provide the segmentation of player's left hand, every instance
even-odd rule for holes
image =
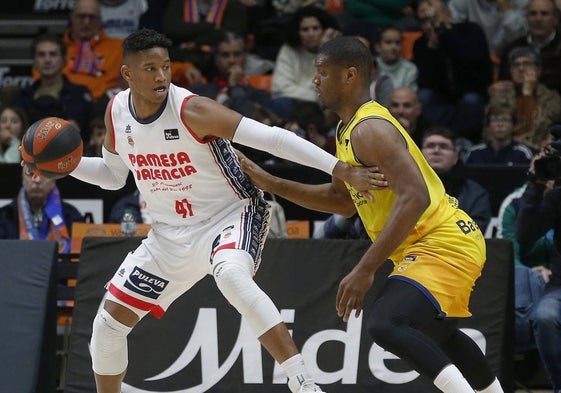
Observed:
[[[342,317],[344,322],[348,322],[351,313],[354,308],[355,311],[355,318],[359,317],[363,307],[363,301],[367,292],[373,284],[374,277],[374,273],[366,271],[357,265],[351,272],[344,277],[339,286],[336,298],[336,307],[338,316]]]

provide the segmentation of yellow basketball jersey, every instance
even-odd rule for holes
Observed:
[[[475,281],[479,276],[485,261],[485,244],[483,235],[473,220],[459,208],[457,199],[446,194],[443,184],[405,130],[386,108],[373,101],[369,101],[361,106],[346,127],[339,126],[337,134],[337,155],[340,160],[355,166],[363,166],[356,158],[350,139],[351,131],[362,121],[375,118],[387,121],[394,125],[406,142],[407,148],[425,180],[430,197],[430,204],[418,221],[414,229],[390,257],[394,264],[394,269],[389,278],[404,280],[419,288],[434,304],[441,316],[466,317],[471,315],[468,309],[469,299]],[[375,241],[385,225],[397,195],[390,189],[369,191],[374,195],[374,201],[369,200],[347,183],[346,185],[371,241]]]
[[[438,176],[429,165],[420,151],[407,132],[386,108],[373,101],[369,101],[361,106],[352,119],[346,126],[337,130],[337,155],[340,160],[355,166],[363,165],[356,158],[350,139],[350,135],[355,126],[366,119],[377,118],[385,120],[393,124],[401,134],[407,144],[407,148],[420,170],[426,182],[430,197],[430,204],[419,220],[414,230],[392,257],[398,257],[402,250],[420,238],[425,234],[452,216],[459,205],[456,199],[446,194],[442,183]],[[375,199],[373,203],[359,193],[350,185],[346,184],[367,232],[372,241],[376,239],[386,222],[391,208],[395,200],[396,195],[391,189],[371,191]]]

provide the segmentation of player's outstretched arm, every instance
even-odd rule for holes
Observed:
[[[112,102],[112,99],[108,105],[105,114],[105,124],[107,129],[102,150],[102,157],[82,157],[78,166],[70,175],[85,182],[97,185],[105,189],[116,190],[124,187],[129,173],[129,169],[115,151],[113,137],[114,133],[109,114]]]
[[[375,173],[356,168],[342,162],[324,150],[310,142],[299,137],[293,132],[277,127],[272,127],[242,116],[238,113],[227,108],[213,100],[203,97],[191,97],[184,106],[183,120],[198,137],[203,140],[213,136],[222,137],[244,145],[268,152],[279,157],[320,170],[336,177],[350,184],[357,190],[367,190],[376,188],[376,180]]]

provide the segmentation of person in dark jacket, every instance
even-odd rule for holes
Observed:
[[[516,239],[520,246],[521,253],[526,252],[539,239],[553,229],[553,240],[557,253],[561,252],[561,188],[557,179],[561,178],[561,173],[546,173],[536,169],[540,168],[539,161],[544,162],[545,154],[543,150],[532,159],[528,173],[529,180],[520,202],[516,225]],[[558,257],[544,276],[546,282],[544,293],[533,305],[529,316],[536,345],[542,361],[550,377],[554,393],[561,393],[561,264]],[[558,149],[550,157],[559,164],[561,160]],[[557,184],[550,190],[545,192],[547,183],[555,180]]]
[[[59,253],[69,253],[71,248],[71,230],[73,222],[85,222],[84,216],[72,204],[62,201],[60,193],[55,181],[51,179],[44,179],[30,173],[24,168],[22,172],[22,187],[12,202],[0,208],[0,239],[43,240],[56,240],[59,245]]]
[[[59,36],[47,35],[41,35],[34,39],[32,45],[33,65],[39,74],[39,79],[29,86],[19,91],[14,100],[15,104],[26,110],[30,123],[34,122],[43,118],[52,116],[59,117],[72,121],[82,130],[82,137],[85,142],[90,138],[86,131],[92,112],[92,97],[89,89],[85,86],[71,82],[62,72],[65,65],[66,47]]]
[[[239,112],[248,117],[252,118],[260,105],[270,109],[271,96],[269,92],[255,87],[251,86],[245,73],[246,56],[244,39],[240,36],[232,32],[225,32],[223,33],[214,53],[214,59],[215,73],[211,78],[208,83],[196,83],[189,88],[194,93],[211,98],[231,109]]]
[[[413,48],[413,61],[418,69],[418,97],[423,106],[422,114],[431,124],[448,126],[460,137],[464,137],[475,143],[480,142],[484,109],[488,99],[487,90],[492,83],[493,69],[488,44],[483,30],[478,24],[471,22],[452,23],[451,14],[445,2],[440,0],[421,0],[418,5],[417,14],[422,26],[423,35],[415,41]]]

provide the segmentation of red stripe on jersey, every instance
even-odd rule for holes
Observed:
[[[215,257],[213,256],[219,251],[225,249],[235,249],[236,247],[236,242],[233,242],[229,243],[223,244],[213,250],[211,257]]]

